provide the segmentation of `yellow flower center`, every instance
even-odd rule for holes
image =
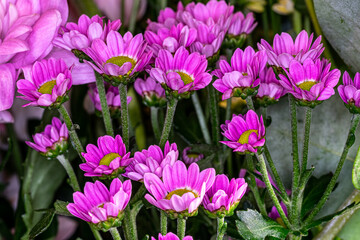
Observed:
[[[56,80],[52,80],[47,82],[46,82],[40,86],[40,89],[39,87],[38,92],[42,93],[43,94],[52,94],[52,91],[53,89],[56,84]]]
[[[185,73],[180,71],[176,71],[176,73],[178,73],[180,75],[181,79],[184,83],[185,85],[193,82],[194,80],[193,81],[192,77]]]
[[[110,164],[115,158],[120,157],[122,157],[119,154],[115,153],[110,153],[106,155],[100,160],[99,165],[105,165],[109,166]]]
[[[196,158],[200,155],[196,153],[190,153],[186,155],[190,158]]]
[[[136,61],[133,59],[129,57],[125,56],[116,56],[118,57],[113,57],[107,60],[106,63],[111,63],[116,65],[120,67],[122,67],[124,63],[129,62],[133,65],[132,66],[131,69],[126,73],[129,74],[130,74],[134,68],[136,64]]]
[[[305,81],[303,82],[298,85],[297,86],[303,90],[310,91],[310,90],[312,87],[313,86],[316,84],[316,81],[310,80],[309,81]]]
[[[248,144],[249,140],[249,138],[250,134],[255,132],[258,136],[258,130],[256,130],[250,129],[252,130],[248,130],[242,133],[238,141],[238,143],[243,144]]]
[[[187,189],[177,189],[175,190],[170,192],[165,198],[165,199],[170,200],[173,195],[177,195],[181,197],[182,196],[186,193],[190,192],[195,196],[193,197],[198,197],[198,195],[192,191]]]

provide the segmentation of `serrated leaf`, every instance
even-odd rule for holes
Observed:
[[[352,180],[353,184],[356,189],[360,190],[360,148],[359,146],[356,157],[355,158],[354,165],[352,171]]]
[[[33,239],[37,236],[41,234],[43,232],[49,227],[53,219],[55,214],[55,210],[53,209],[49,209],[38,222],[31,230],[29,234],[29,239]]]
[[[241,237],[242,237],[246,240],[256,240],[260,239],[260,240],[263,238],[258,238],[252,234],[250,230],[247,227],[244,222],[237,220],[236,221],[236,226],[237,230]]]
[[[249,239],[265,239],[265,237],[270,236],[275,237],[281,239],[285,239],[290,230],[285,228],[284,227],[269,217],[263,216],[258,212],[249,208],[247,211],[238,211],[237,214],[238,217],[244,225],[240,224],[241,225],[237,224],[237,227],[241,227],[242,230],[245,231],[246,236],[250,237],[250,233],[255,237]],[[247,232],[244,226],[249,230]]]
[[[74,216],[68,211],[67,206],[69,203],[64,201],[58,200],[56,200],[55,204],[54,202],[55,212],[56,214],[66,216]]]

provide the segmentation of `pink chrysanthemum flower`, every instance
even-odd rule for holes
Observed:
[[[212,185],[215,179],[215,169],[212,168],[206,169],[200,172],[199,167],[196,163],[191,164],[188,169],[182,161],[178,161],[172,166],[168,165],[163,169],[162,180],[156,175],[152,173],[145,173],[144,180],[145,186],[150,193],[145,195],[145,198],[153,205],[164,211],[172,218],[181,218],[197,215],[197,210],[203,199],[206,192]]]
[[[213,218],[229,216],[233,215],[234,211],[238,205],[242,197],[246,192],[247,188],[247,184],[243,178],[234,178],[229,181],[228,177],[223,174],[216,176],[214,183],[210,189],[206,193],[203,201],[203,205],[208,215]]]
[[[280,35],[276,34],[273,43],[273,48],[269,43],[263,39],[258,44],[258,50],[266,50],[267,55],[269,64],[278,67],[289,68],[290,62],[294,59],[302,63],[308,58],[316,61],[324,50],[323,45],[321,42],[321,35],[312,43],[313,37],[313,33],[309,37],[306,31],[304,30],[299,33],[294,42],[292,38],[289,34],[284,32]]]
[[[255,22],[254,14],[251,12],[246,15],[246,18],[242,12],[236,12],[232,17],[231,21],[230,26],[227,33],[232,36],[238,36],[242,34],[246,34],[247,35],[251,33],[255,28],[257,26],[257,22]]]
[[[121,104],[119,91],[117,87],[112,86],[108,86],[106,90],[106,100],[109,107],[109,109],[111,116],[115,118],[120,116],[121,114]],[[88,93],[94,105],[96,110],[100,113],[102,112],[100,97],[96,85],[92,85],[89,90]],[[128,105],[131,101],[133,99],[129,96],[127,96],[127,103]]]
[[[360,73],[357,72],[355,75],[354,80],[351,79],[348,73],[348,72],[345,71],[343,75],[343,85],[338,86],[338,91],[341,98],[344,102],[346,107],[351,111],[349,112],[356,114],[356,113],[360,113]]]
[[[278,211],[274,205],[271,209],[271,210],[268,215],[271,218],[275,220],[279,223],[283,225],[285,224],[283,222]],[[288,214],[286,206],[284,203],[285,202],[280,202],[280,204],[286,216],[288,216]]]
[[[178,9],[176,13],[172,8],[167,7],[164,9],[160,10],[157,20],[157,22],[153,22],[150,20],[147,21],[148,25],[146,29],[147,31],[151,31],[155,33],[158,32],[159,29],[164,28],[170,29],[173,26],[178,24],[179,22],[177,19],[177,15],[181,12],[182,12],[184,7],[183,6],[180,0],[178,3]]]
[[[156,56],[161,49],[165,49],[172,53],[176,52],[177,49],[181,46],[188,48],[195,41],[197,37],[197,33],[196,29],[185,26],[181,23],[177,25],[173,25],[170,29],[166,28],[161,28],[155,33],[151,31],[146,31],[144,37],[149,44],[149,48],[153,51],[153,55]]]
[[[128,78],[133,77],[135,73],[141,72],[149,62],[153,53],[147,50],[147,45],[143,38],[142,34],[139,34],[133,37],[130,32],[125,33],[124,36],[115,31],[110,31],[106,38],[106,42],[100,39],[94,39],[90,47],[82,50],[96,63],[88,62],[97,72],[104,75],[105,79],[117,85],[121,82],[128,83]]]
[[[74,192],[73,197],[74,203],[68,203],[67,208],[71,214],[87,222],[94,224],[99,229],[104,230],[108,230],[112,227],[119,227],[124,216],[124,211],[130,199],[132,190],[131,180],[127,180],[122,183],[117,177],[112,181],[109,190],[101,181],[96,181],[95,183],[87,182],[84,188],[84,193],[80,192]]]
[[[65,124],[61,122],[58,118],[54,117],[53,116],[52,123],[46,126],[43,132],[33,135],[34,144],[33,142],[25,141],[27,145],[39,152],[43,155],[47,157],[55,157],[62,154],[67,150],[68,146],[68,130]]]
[[[193,148],[189,147],[187,147],[183,150],[182,155],[182,159],[184,163],[188,166],[193,163],[197,162],[204,158],[204,156],[203,154],[192,151],[190,150]]]
[[[286,94],[283,87],[282,86],[279,81],[276,77],[274,72],[272,68],[266,68],[266,66],[262,72],[261,72],[259,76],[260,80],[260,85],[258,89],[258,91],[255,97],[256,104],[260,105],[261,106],[267,106],[276,103],[280,98],[281,97]]]
[[[229,147],[234,149],[234,152],[248,153],[250,152],[254,153],[257,152],[257,148],[263,146],[265,142],[265,128],[262,116],[259,118],[253,110],[249,110],[245,115],[233,115],[232,119],[224,122],[226,123],[221,125],[222,133],[229,141],[219,141]]]
[[[57,59],[52,58],[36,62],[32,67],[31,70],[29,69],[24,70],[25,79],[22,79],[17,82],[18,92],[23,95],[18,97],[25,100],[31,102],[23,106],[37,106],[46,107],[53,106],[55,107],[60,105],[67,100],[67,93],[70,89],[72,85],[72,80],[71,73],[62,59]]]
[[[134,87],[136,91],[142,98],[143,102],[146,106],[153,107],[158,107],[165,106],[167,102],[165,94],[165,91],[163,87],[151,77],[147,77],[147,78],[143,80],[139,78],[136,79],[134,83]]]
[[[312,59],[306,59],[303,64],[295,60],[292,61],[289,66],[289,71],[285,70],[287,77],[281,74],[279,75],[280,79],[280,84],[284,87],[287,92],[291,94],[297,99],[300,104],[313,107],[335,94],[334,88],[337,84],[341,75],[340,70],[336,69],[330,70],[331,64],[325,59],[321,60],[319,59],[314,62]]]
[[[131,179],[131,180],[143,182],[144,180],[144,175],[147,173],[154,173],[157,177],[162,178],[163,169],[167,165],[173,166],[178,159],[179,154],[176,143],[171,144],[167,141],[164,148],[164,152],[158,145],[152,145],[147,149],[145,149],[140,152],[136,152],[133,160],[130,164],[126,169],[126,172],[122,175]]]
[[[119,30],[122,21],[118,20],[112,22],[109,20],[107,24],[103,24],[103,17],[96,15],[90,18],[84,14],[80,16],[77,24],[72,22],[67,23],[66,26],[60,29],[59,34],[60,36],[56,37],[53,42],[55,46],[66,49],[70,51],[74,49],[77,50],[81,50],[85,48],[90,47],[94,39],[98,39],[105,40],[108,34],[111,30],[115,31]]]
[[[110,136],[103,136],[98,138],[97,143],[98,147],[92,144],[88,144],[86,148],[86,152],[81,154],[86,159],[86,163],[80,164],[79,168],[85,172],[84,175],[89,177],[112,178],[110,179],[117,177],[119,174],[124,172],[124,170],[129,164],[133,160],[130,157],[130,152],[126,152],[126,148],[120,135],[118,135],[114,138]]]
[[[176,52],[174,56],[167,50],[160,50],[159,54],[155,61],[155,68],[152,68],[150,72],[150,76],[162,85],[170,94],[177,96],[189,96],[189,92],[205,88],[211,81],[211,75],[206,72],[207,64],[206,58],[198,53],[194,53],[190,54],[184,47],[180,47]]]
[[[234,53],[231,59],[231,66],[226,60],[221,60],[219,64],[220,68],[213,71],[213,74],[219,78],[213,84],[214,87],[223,94],[222,96],[222,100],[225,100],[233,96],[236,97],[241,97],[245,100],[247,96],[253,95],[256,91],[260,83],[259,75],[263,70],[265,68],[267,59],[265,51],[255,52],[253,48],[249,46],[245,50],[237,49]]]
[[[161,235],[161,233],[159,233],[158,238],[159,239],[157,239],[153,237],[152,236],[151,240],[193,240],[193,237],[191,236],[186,236],[182,239],[179,239],[179,237],[173,233],[171,232],[168,233],[164,236]]]

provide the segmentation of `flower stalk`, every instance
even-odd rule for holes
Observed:
[[[129,118],[127,100],[127,85],[122,83],[120,83],[119,88],[120,99],[121,105],[121,115],[122,133],[122,137],[124,144],[125,142],[126,149],[129,149]]]
[[[81,191],[76,175],[73,168],[72,167],[68,159],[63,156],[65,155],[58,155],[57,158],[60,163],[64,168],[67,173],[68,176],[70,180],[70,184],[72,187],[74,191]]]
[[[110,228],[110,232],[114,240],[120,240],[122,239],[119,233],[117,228],[113,227],[114,228]]]
[[[177,234],[179,238],[179,239],[183,239],[185,237],[186,225],[186,219],[182,218],[178,218],[177,221]]]
[[[159,144],[160,148],[164,148],[165,144],[169,137],[169,136],[172,126],[175,113],[177,104],[178,103],[178,99],[171,97],[168,102],[167,109],[164,126],[163,129]]]
[[[162,235],[166,235],[167,233],[167,217],[164,211],[160,211],[160,231]]]
[[[151,114],[151,122],[154,134],[156,140],[157,142],[160,138],[160,131],[158,117],[159,108],[157,107],[152,107],[150,108]]]
[[[311,123],[312,113],[312,108],[308,107],[306,109],[305,125],[304,130],[304,137],[303,152],[302,167],[302,171],[301,169],[302,174],[306,171],[307,167],[308,155],[309,142],[310,136]]]
[[[222,240],[226,231],[227,225],[224,220],[226,218],[222,217],[219,217],[221,218],[217,218],[217,235],[216,239],[218,240]]]

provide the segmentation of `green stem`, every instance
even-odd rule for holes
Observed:
[[[307,225],[318,213],[320,211],[327,200],[333,189],[344,164],[349,150],[354,143],[355,139],[355,132],[360,120],[360,115],[358,114],[354,114],[352,120],[351,119],[351,124],[346,142],[341,156],[337,167],[334,174],[331,179],[322,197],[308,217],[306,219],[303,225]]]
[[[252,96],[248,96],[246,99],[246,102],[249,110],[251,110],[255,111],[254,104],[253,103]]]
[[[266,8],[262,14],[261,13],[263,27],[264,31],[263,30],[264,34],[264,37],[266,41],[269,41],[270,37],[269,39],[269,31],[268,16],[268,15]]]
[[[159,3],[160,9],[164,9],[167,5],[167,0],[160,0]]]
[[[156,140],[157,142],[160,138],[160,131],[158,118],[158,114],[159,108],[157,107],[152,107],[150,108],[151,114],[151,122],[154,134]]]
[[[63,118],[69,132],[70,138],[73,146],[84,163],[84,161],[85,161],[81,154],[83,152],[85,152],[81,143],[75,130],[75,128],[69,115],[64,105],[61,105],[59,109],[59,111]]]
[[[98,230],[96,230],[94,226],[89,224],[91,230],[93,234],[95,239],[98,240],[102,240],[101,234],[100,234]]]
[[[167,105],[167,109],[164,126],[163,129],[159,144],[162,149],[164,147],[167,140],[168,140],[169,136],[172,126],[178,100],[175,98],[171,97]]]
[[[134,204],[140,200],[143,199],[145,192],[146,194],[147,188],[146,190],[144,183],[138,190],[131,200],[130,203],[130,204]]]
[[[74,191],[81,191],[76,175],[70,163],[67,158],[64,157],[64,155],[58,155],[57,157],[58,161],[59,161],[66,171],[68,176],[69,176],[70,181],[70,185],[71,185]]]
[[[290,202],[288,201],[290,201],[285,188],[278,173],[276,168],[269,151],[267,146],[265,142],[264,148],[264,152],[265,156],[275,180],[275,182],[279,190],[281,197],[286,205]]]
[[[160,231],[163,236],[167,234],[167,217],[164,211],[160,210]]]
[[[14,162],[17,173],[19,178],[22,178],[24,173],[22,159],[20,147],[18,142],[16,134],[14,129],[14,125],[12,124],[6,124],[6,130],[11,140],[12,149],[11,147],[12,153],[12,159],[14,159]]]
[[[121,113],[122,133],[122,138],[127,150],[129,150],[129,116],[128,112],[127,95],[127,85],[122,83],[120,83],[119,88],[120,99],[121,109]]]
[[[217,235],[216,240],[222,240],[226,231],[227,225],[224,220],[224,217],[219,217],[221,218],[217,218]]]
[[[219,115],[218,100],[216,91],[214,87],[210,84],[210,86],[208,86],[209,99],[210,107],[210,111],[212,130],[212,138],[213,142],[215,145],[219,145],[220,136],[220,132],[219,125],[220,127],[219,119]]]
[[[134,225],[134,220],[131,213],[130,205],[128,205],[125,209],[125,215],[123,223],[124,225],[124,231],[126,240],[137,240],[136,221]]]
[[[290,229],[291,225],[288,219],[285,214],[284,210],[283,210],[277,197],[274,190],[269,178],[267,171],[265,160],[263,154],[259,155],[260,154],[256,153],[255,154],[260,164],[260,168],[262,176],[268,191],[273,202],[278,212],[286,227]]]
[[[130,32],[134,32],[136,21],[137,15],[138,17],[138,12],[140,0],[133,0],[133,5],[131,10],[131,14],[129,24],[129,30]]]
[[[178,218],[177,221],[177,237],[178,235],[179,239],[183,239],[185,237],[186,225],[186,219],[180,218]]]
[[[250,174],[250,183],[249,185],[251,190],[253,194],[257,205],[262,215],[267,216],[267,213],[265,204],[262,200],[256,183],[255,176],[252,174]],[[255,169],[252,157],[250,156],[246,156],[248,171],[252,172],[250,173],[254,172]]]
[[[301,172],[302,174],[306,171],[307,167],[308,153],[309,143],[310,135],[311,123],[312,113],[312,109],[309,107],[307,107],[306,110],[305,124],[304,131],[304,136],[303,153],[302,168]]]
[[[279,15],[278,15],[272,10],[273,0],[269,0],[269,2],[268,2],[270,7],[271,23],[272,29],[274,34],[279,33],[280,31],[281,24],[280,23],[279,19]]]
[[[121,240],[121,237],[119,233],[117,228],[113,227],[114,228],[110,228],[110,232],[114,240]]]
[[[101,105],[102,115],[103,118],[106,131],[106,134],[111,136],[114,137],[114,132],[108,104],[107,104],[105,87],[103,78],[100,74],[96,73],[96,84],[98,91],[99,96]]]
[[[301,13],[299,11],[295,10],[294,9],[293,16],[293,27],[296,34],[299,34],[301,32],[302,28]]]
[[[205,141],[207,144],[211,144],[211,140],[205,117],[200,103],[199,98],[196,91],[192,94],[192,101],[194,105],[195,110],[199,121],[201,130],[203,134]]]

